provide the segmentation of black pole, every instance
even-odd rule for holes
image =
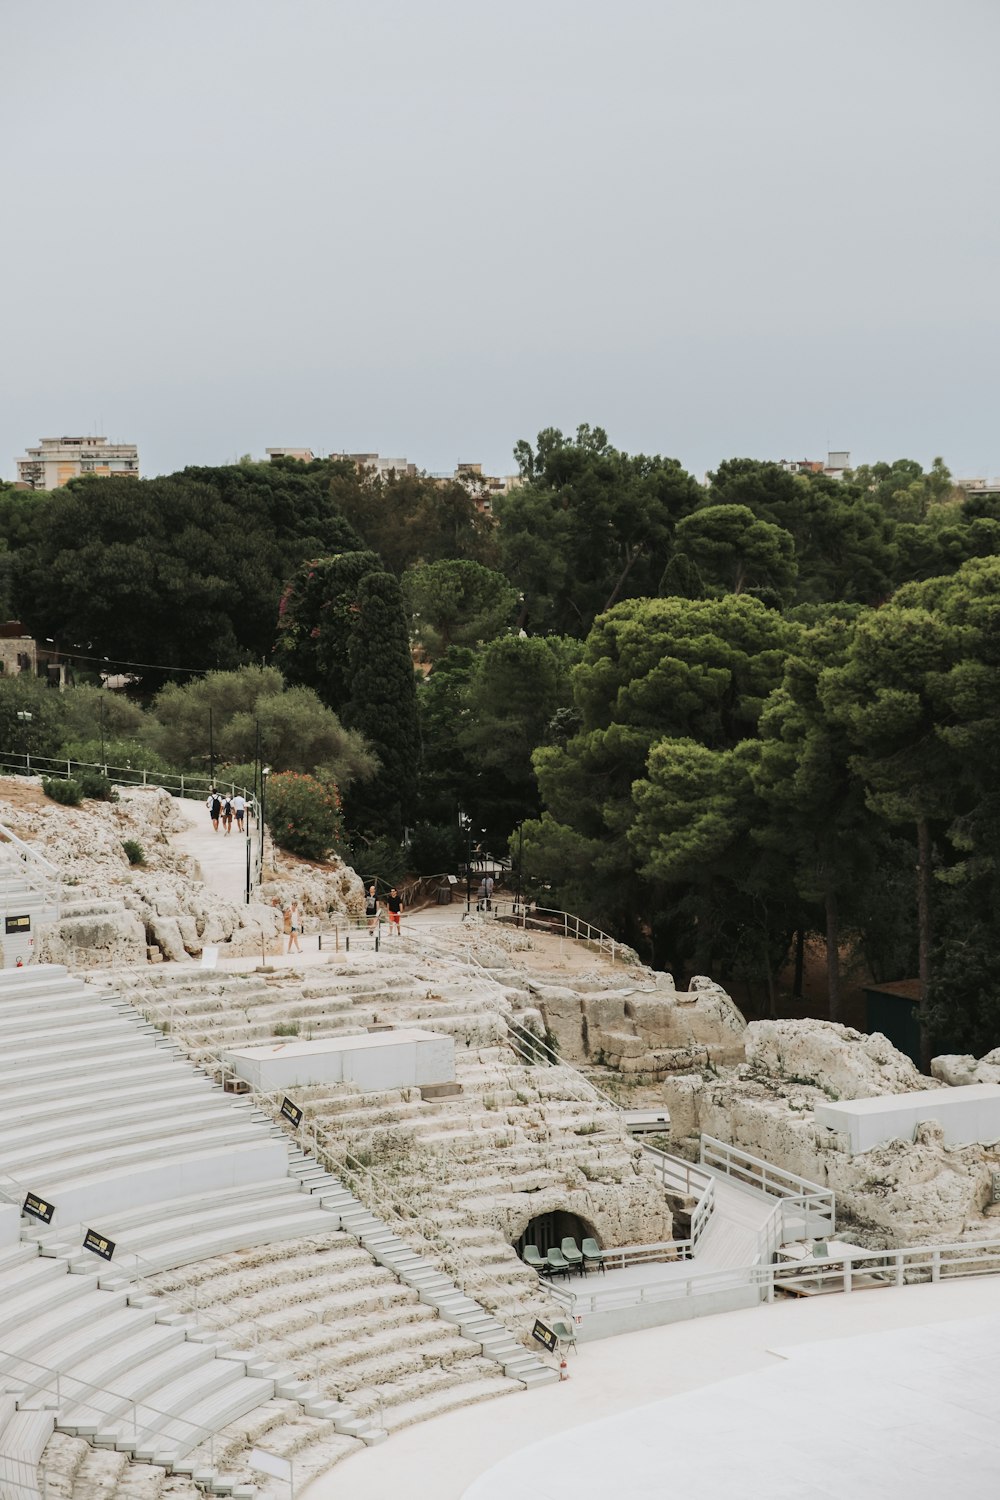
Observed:
[[[471,836],[472,828],[471,815],[467,819],[467,903],[466,910],[468,915],[471,909]]]
[[[523,906],[523,820],[518,826],[519,837],[518,856],[518,877],[517,882],[518,904],[519,909]]]
[[[260,838],[261,860],[261,879],[262,885],[264,878],[264,862],[266,827],[266,796],[267,774],[262,766],[261,771]]]
[[[209,748],[210,770],[210,784],[213,788],[215,781],[214,758],[213,710],[210,705],[208,710],[209,724]]]
[[[105,738],[105,703],[103,697],[100,700],[100,722],[101,744],[101,762],[103,774],[107,775],[106,761]]]

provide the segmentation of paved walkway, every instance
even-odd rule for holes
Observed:
[[[227,836],[221,826],[215,831],[204,802],[178,798],[174,804],[191,825],[183,832],[174,836],[172,841],[176,847],[197,860],[203,882],[228,901],[238,904],[245,903],[246,881],[247,837],[239,834],[234,819],[231,833]]]
[[[239,835],[234,822],[232,833],[227,837],[221,827],[215,833],[204,802],[178,798],[176,805],[189,825],[172,839],[175,846],[196,859],[202,881],[226,900],[241,905],[245,902],[247,839]],[[610,961],[581,943],[550,934],[530,933],[531,949],[523,956],[532,968],[554,975],[605,967]],[[448,905],[433,904],[404,914],[402,924],[403,935],[437,934],[454,949],[456,958],[463,958],[469,945],[468,925],[463,923],[466,912],[464,890]],[[302,954],[284,955],[267,960],[282,968],[326,964],[330,958],[329,942],[321,951],[316,933],[307,931],[301,937]],[[252,965],[252,960],[219,958],[219,967],[241,969]],[[384,921],[380,932],[383,945],[395,941]],[[371,941],[363,929],[355,941],[361,952]],[[474,905],[470,921],[476,925]],[[522,956],[513,954],[515,963]],[[256,841],[256,826],[252,835]]]

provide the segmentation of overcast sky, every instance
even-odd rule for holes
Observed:
[[[96,432],[137,443],[147,475],[285,444],[401,455],[434,472],[471,459],[510,473],[512,444],[546,426],[604,425],[617,447],[674,455],[699,476],[726,456],[813,457],[844,447],[859,461],[943,455],[956,474],[1000,474],[998,403],[1000,4],[992,0],[296,0],[0,0],[0,173],[3,203],[0,476],[14,477],[14,458],[42,436]]]

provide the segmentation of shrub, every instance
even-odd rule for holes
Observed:
[[[143,848],[139,842],[133,839],[123,840],[122,847],[128,858],[130,865],[142,865],[145,861]]]
[[[358,838],[352,847],[352,864],[358,872],[365,871],[364,880],[376,879],[381,887],[386,890],[393,885],[401,888],[408,870],[407,854],[397,839],[384,835],[368,841]]]
[[[266,815],[268,832],[278,846],[288,852],[313,860],[322,860],[343,847],[343,830],[339,797],[334,786],[325,786],[313,776],[294,772],[275,773],[269,778],[266,795]]]
[[[435,825],[425,822],[417,823],[412,833],[409,850],[410,862],[414,873],[418,875],[431,875],[456,871],[461,860],[464,835],[456,825]]]
[[[80,804],[83,798],[83,789],[79,782],[73,779],[44,778],[42,783],[44,794],[61,805],[76,806]]]
[[[77,775],[77,779],[81,788],[83,797],[88,798],[113,802],[118,800],[118,794],[108,777],[97,771],[80,771]]]

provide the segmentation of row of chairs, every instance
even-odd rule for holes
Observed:
[[[525,1244],[522,1257],[524,1262],[540,1275],[563,1275],[568,1277],[572,1270],[585,1273],[594,1265],[601,1271],[605,1273],[604,1254],[593,1238],[584,1238],[580,1247],[572,1237],[563,1237],[560,1248],[550,1248],[543,1258],[535,1244]]]

